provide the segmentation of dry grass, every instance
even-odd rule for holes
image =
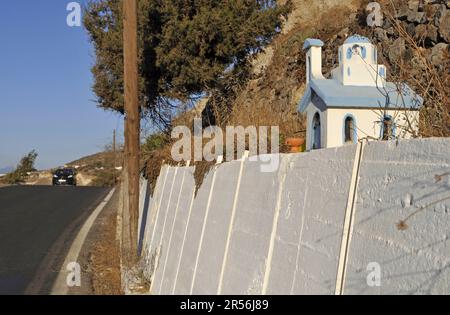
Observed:
[[[171,152],[173,141],[170,141],[162,148],[158,150],[155,150],[149,153],[143,158],[145,162],[145,172],[147,176],[148,181],[150,185],[151,195],[153,195],[157,180],[160,174],[161,169],[163,165],[180,166],[186,165],[182,163],[175,162],[172,158]],[[208,173],[211,168],[215,163],[213,162],[201,161],[190,164],[195,167],[194,176],[196,184],[196,193],[201,186],[203,182],[204,178]],[[194,161],[194,155],[191,156],[191,161]],[[193,146],[193,138],[191,138]],[[194,152],[193,147],[191,152]]]
[[[89,254],[89,265],[92,272],[92,279],[93,295],[122,295],[120,261],[120,251],[118,242],[116,240],[116,227],[117,221],[115,212],[111,212],[106,220],[106,223],[103,227],[99,239],[93,244]]]
[[[196,186],[195,195],[197,195],[199,189],[203,183],[204,179],[210,171],[214,166],[215,163],[213,162],[202,161],[200,162],[195,163],[195,168],[194,175]]]
[[[147,153],[143,156],[145,173],[147,177],[150,187],[150,192],[152,196],[153,194],[157,180],[160,174],[161,168],[164,164],[175,165],[177,164],[172,160],[171,153],[171,149],[172,143],[168,143],[161,149],[152,151]]]

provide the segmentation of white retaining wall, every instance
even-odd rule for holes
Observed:
[[[261,173],[260,162],[252,162],[247,159],[217,165],[210,171],[195,196],[194,167],[163,167],[153,195],[149,202],[141,202],[149,207],[141,210],[141,218],[145,218],[142,244],[145,273],[152,281],[151,294],[361,294],[450,293],[450,173],[450,139],[425,139],[394,142],[373,142],[300,154],[280,155],[280,167],[274,173]],[[371,274],[373,263],[380,267],[380,283],[374,286],[367,278]],[[419,210],[417,214],[407,220],[408,230],[399,230],[395,224]],[[436,183],[436,175],[445,175]],[[359,160],[358,148],[362,149],[362,156]]]

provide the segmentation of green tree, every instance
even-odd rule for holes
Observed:
[[[34,150],[23,157],[22,157],[17,167],[13,172],[6,175],[4,179],[4,181],[8,183],[9,184],[19,184],[24,182],[27,177],[29,172],[31,172],[36,171],[35,166],[35,162],[38,156],[37,152]]]
[[[152,152],[153,151],[160,149],[168,142],[168,138],[166,134],[162,133],[155,133],[146,138],[145,142],[142,146],[142,150],[144,154],[148,154]]]
[[[282,16],[288,13],[290,5],[278,6],[274,0],[138,0],[139,12],[138,20],[140,76],[140,100],[142,111],[155,123],[168,123],[176,100],[186,101],[193,95],[208,92],[218,86],[227,69],[238,72],[247,67],[250,56],[267,45],[280,28]],[[83,21],[94,47],[96,59],[92,71],[94,78],[93,89],[100,107],[117,111],[123,113],[123,78],[122,1],[112,0],[94,0],[87,6]]]

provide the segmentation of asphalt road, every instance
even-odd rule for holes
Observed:
[[[109,189],[88,187],[21,186],[0,188],[0,294],[49,294],[54,282],[73,240],[89,215],[106,196]]]

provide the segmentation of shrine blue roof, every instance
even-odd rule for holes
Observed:
[[[360,35],[352,35],[345,40],[344,44],[350,44],[365,43],[369,43],[370,45],[371,41],[368,38]]]
[[[377,109],[381,108],[388,109],[401,109],[418,110],[423,104],[423,99],[411,89],[408,85],[403,83],[398,85],[391,82],[387,82],[385,87],[357,86],[348,86],[342,85],[339,81],[332,79],[316,79],[310,81],[302,99],[299,104],[299,111],[304,112],[311,101],[313,92],[321,98],[327,107],[332,108],[366,108]]]
[[[304,43],[303,48],[305,50],[309,49],[311,47],[323,47],[324,45],[324,44],[321,40],[317,39],[313,39],[309,38],[307,39],[306,39]]]

